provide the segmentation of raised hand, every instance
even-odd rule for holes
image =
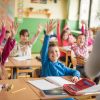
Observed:
[[[19,24],[15,22],[10,22],[10,30],[12,34],[12,36],[15,36],[16,35]]]
[[[46,35],[51,35],[51,33],[56,26],[55,23],[56,25],[56,21],[51,20],[47,23],[46,28]]]
[[[6,17],[1,16],[0,21],[1,21],[1,25],[4,26],[6,26]]]

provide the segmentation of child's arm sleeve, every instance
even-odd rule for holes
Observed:
[[[0,38],[0,45],[4,39],[6,31],[6,30],[5,26],[2,26],[2,28]]]
[[[42,60],[42,64],[43,63],[48,59],[48,52],[49,42],[50,36],[46,35],[45,34],[44,42],[43,43],[41,56]]]
[[[70,76],[78,76],[76,77],[80,78],[80,72],[77,70],[66,67],[65,68],[65,75]]]
[[[61,41],[60,32],[60,21],[58,21],[57,26],[57,35],[58,45],[61,45]]]
[[[5,46],[4,47],[2,54],[2,59],[1,64],[4,65],[6,60],[8,57],[11,51],[14,47],[15,43],[15,39],[9,38],[8,39]]]

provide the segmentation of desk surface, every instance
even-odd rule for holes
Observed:
[[[41,66],[41,62],[36,59],[36,56],[38,55],[34,54],[32,55],[32,59],[28,60],[24,60],[22,61],[16,60],[12,57],[9,58],[12,63],[13,63],[13,67],[28,67],[29,66],[36,67],[40,68]],[[11,65],[11,67],[12,67],[12,66]]]
[[[14,86],[15,87],[7,92],[6,91],[0,92],[0,100],[53,100],[67,98],[71,97],[76,98],[78,99],[76,100],[84,100],[84,97],[86,99],[85,100],[88,100],[86,98],[91,97],[89,96],[98,95],[96,93],[94,94],[89,95],[88,93],[88,95],[76,96],[64,95],[66,96],[51,96],[47,97],[49,96],[44,96],[40,90],[31,85],[32,84],[27,83],[28,80],[33,80],[31,79],[26,78],[22,79],[18,79],[6,80],[0,80],[0,83],[4,83],[13,84]],[[69,80],[70,80],[70,77],[65,77]],[[36,78],[33,79],[36,80]],[[17,91],[17,92],[14,91],[18,90]],[[26,89],[23,89],[24,88]],[[23,90],[20,90],[21,89]],[[19,90],[21,91],[18,91]]]
[[[14,85],[13,89],[9,90],[8,92],[6,91],[1,91],[0,94],[0,100],[40,100],[40,99],[38,95],[35,95],[37,94],[33,92],[33,91],[23,79],[14,79],[16,80],[12,79],[14,80],[0,80],[0,84],[3,83],[13,84]],[[19,90],[21,91],[18,91]],[[16,91],[18,92],[15,92]]]
[[[8,60],[5,64],[6,67],[13,67],[14,65],[10,60],[9,58]]]
[[[88,94],[88,95],[74,96],[69,95],[59,96],[44,96],[42,92],[40,92],[42,91],[38,89],[30,84],[28,84],[33,91],[39,96],[41,100],[56,100],[61,99],[68,98],[72,97],[70,98],[76,98],[78,100],[87,100],[87,98],[90,98],[92,96],[98,95],[98,93]],[[63,77],[66,79],[70,81],[71,77]],[[30,80],[32,79],[24,79],[25,81]],[[35,77],[34,80],[36,79]]]

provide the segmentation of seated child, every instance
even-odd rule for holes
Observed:
[[[73,76],[72,79],[73,82],[77,82],[79,80],[80,74],[78,71],[73,69],[69,68],[63,64],[58,60],[60,56],[60,52],[58,47],[57,45],[53,43],[53,44],[51,43],[50,45],[49,43],[51,31],[53,30],[53,23],[51,20],[50,22],[47,26],[47,29],[43,44],[41,56],[42,62],[42,66],[41,75],[42,77],[51,76]],[[65,100],[73,100],[71,97],[71,99],[69,98]]]
[[[67,25],[66,24],[61,34],[60,33],[60,21],[58,21],[57,24],[57,33],[58,45],[62,47],[66,46],[70,46],[70,47],[75,44],[76,40],[72,33],[71,32]],[[64,52],[60,52],[60,59],[59,57],[60,60],[65,62],[66,60],[66,54]],[[68,66],[69,66],[71,62],[71,58],[69,55],[68,57]],[[70,66],[73,67],[73,65]]]
[[[15,34],[16,33],[12,32],[13,28],[11,28],[11,30],[9,31],[11,31],[11,35],[7,40],[7,41],[4,47],[0,58],[1,58],[0,61],[0,68],[1,72],[0,79],[5,79],[7,75],[6,74],[5,66],[4,65],[11,51],[14,47],[15,43],[15,39],[14,38]]]
[[[88,59],[89,55],[87,46],[86,42],[85,35],[81,34],[77,37],[77,44],[72,47],[72,51],[73,50],[75,55],[77,59],[78,62],[78,58],[85,60],[84,61]],[[84,65],[82,64],[77,63],[79,64],[76,66],[76,68],[79,72],[80,70],[81,76],[82,77],[86,77],[84,70]]]
[[[12,51],[10,56],[24,56],[31,57],[31,51],[33,43],[35,43],[35,41],[36,41],[38,37],[41,32],[41,26],[39,26],[38,29],[37,33],[35,34],[31,40],[29,40],[29,33],[27,29],[23,29],[21,30],[19,36],[20,34],[20,39],[19,43],[17,43]]]
[[[41,32],[42,28],[43,27],[39,26],[38,29],[37,33],[35,34],[31,40],[29,40],[29,33],[27,29],[22,29],[20,32],[20,39],[19,43],[16,44],[10,55],[11,56],[21,56],[19,57],[24,56],[30,59],[31,59],[31,55],[33,55],[31,53],[32,45],[36,40]],[[16,78],[16,69],[14,69],[14,78]],[[32,67],[28,66],[27,67],[27,68],[19,68],[22,69],[27,69],[28,68],[29,69]],[[25,74],[26,74],[26,73],[25,72]]]

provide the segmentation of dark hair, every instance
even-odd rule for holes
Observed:
[[[28,33],[28,37],[29,37],[29,33],[27,29],[22,29],[19,34],[20,36],[23,35],[24,36],[26,32]]]
[[[10,31],[6,30],[6,34],[10,33]]]
[[[63,35],[67,32],[71,30],[68,28],[67,29],[62,31],[61,36],[61,41],[63,39]]]
[[[49,48],[52,47],[58,46],[56,42],[50,42],[49,44]]]

